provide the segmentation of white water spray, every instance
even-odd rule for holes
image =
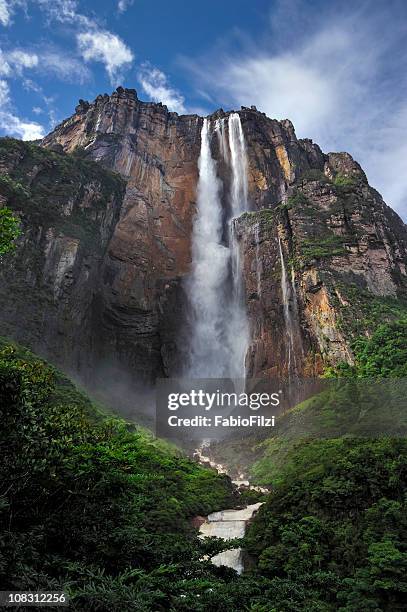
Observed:
[[[201,148],[199,162],[199,178],[197,190],[197,214],[194,224],[192,240],[192,250],[193,270],[187,286],[193,318],[190,348],[190,361],[187,374],[191,377],[209,378],[226,376],[225,367],[227,360],[227,348],[222,341],[225,316],[223,300],[224,288],[228,275],[229,249],[222,244],[222,213],[220,197],[220,182],[216,174],[216,163],[212,157],[210,147],[210,122],[204,118],[201,134]]]
[[[219,140],[219,149],[223,158],[231,167],[230,217],[226,220],[228,231],[227,244],[223,244],[222,207],[220,196],[221,183],[217,177],[215,161],[212,157],[210,146],[211,136],[211,126],[208,119],[204,119],[201,135],[201,151],[199,161],[199,177],[197,195],[197,214],[194,225],[192,241],[192,274],[187,286],[192,313],[191,322],[192,333],[190,347],[190,362],[186,374],[190,377],[227,378],[245,378],[245,358],[249,342],[249,332],[245,307],[238,238],[237,239],[235,218],[247,209],[247,164],[244,138],[239,115],[233,112],[228,119],[228,141],[224,119],[217,119],[214,128]]]
[[[221,118],[216,120],[215,125],[215,130],[217,134],[219,147],[220,152],[223,159],[226,163],[230,163],[230,154],[229,147],[226,130],[225,122],[225,118]]]
[[[229,114],[228,123],[231,167],[232,171],[231,199],[232,217],[237,217],[248,210],[248,192],[247,169],[247,159],[244,136],[239,115],[236,113]]]

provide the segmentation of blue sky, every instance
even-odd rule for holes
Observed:
[[[221,106],[226,109],[254,104],[271,117],[292,119],[299,137],[311,137],[325,150],[348,150],[363,166],[372,185],[380,190],[389,204],[407,218],[407,3],[403,0],[330,0],[207,0],[203,3],[179,0],[0,0],[0,132],[27,139],[39,137],[72,112],[79,98],[91,100],[101,93],[109,93],[119,84],[136,88],[141,99],[160,100],[176,111],[208,114]]]

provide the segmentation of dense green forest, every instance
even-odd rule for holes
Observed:
[[[117,419],[104,417],[98,408],[55,369],[22,349],[3,342],[0,357],[1,454],[0,479],[2,485],[0,501],[1,523],[0,582],[3,589],[64,589],[75,595],[74,609],[83,610],[170,609],[170,595],[178,597],[189,588],[183,582],[186,577],[204,577],[208,571],[199,560],[207,551],[205,545],[195,537],[189,519],[234,504],[229,480],[186,459],[170,447],[153,439],[150,435]]]
[[[266,451],[253,468],[253,476],[272,485],[272,490],[241,543],[251,558],[250,568],[241,578],[228,568],[217,568],[203,558],[226,547],[224,542],[199,540],[191,521],[192,517],[246,502],[233,492],[229,479],[188,460],[175,448],[154,438],[151,434],[119,419],[90,399],[54,367],[3,338],[0,343],[0,414],[2,422],[0,437],[0,584],[4,590],[65,590],[70,596],[72,611],[156,611],[237,612],[404,611],[407,598],[407,515],[406,511],[407,443],[405,438],[362,439],[355,436],[321,440],[298,440],[266,442]],[[399,377],[407,375],[406,317],[402,314],[378,325],[371,335],[354,339],[355,366],[340,366],[333,374],[353,380],[369,377]],[[6,208],[0,219],[0,252],[7,252],[18,235],[18,224]]]
[[[232,494],[229,480],[192,463],[168,445],[152,438],[149,434],[116,418],[108,417],[59,372],[30,353],[3,340],[0,358],[1,427],[1,533],[0,580],[4,589],[65,589],[72,597],[72,610],[194,610],[198,611],[249,610],[258,612],[290,610],[403,610],[407,588],[406,512],[407,446],[406,440],[366,440],[346,439],[300,442],[290,451],[275,481],[275,487],[247,533],[245,546],[253,558],[253,568],[240,578],[232,570],[214,567],[201,557],[221,549],[224,543],[199,541],[190,521],[191,517],[240,503]]]

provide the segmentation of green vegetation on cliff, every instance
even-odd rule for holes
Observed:
[[[3,255],[13,249],[15,243],[14,242],[20,234],[19,222],[12,213],[10,209],[4,207],[0,209],[0,256]]]
[[[111,201],[115,199],[119,202],[123,196],[125,183],[121,176],[106,169],[98,163],[84,159],[78,154],[67,154],[43,148],[34,144],[20,141],[12,138],[0,138],[0,158],[7,173],[0,174],[0,194],[7,199],[7,205],[31,226],[51,226],[65,234],[84,240],[94,240],[95,222],[99,215],[104,215]],[[92,199],[92,206],[88,207],[85,202]],[[71,214],[73,208],[75,213]]]

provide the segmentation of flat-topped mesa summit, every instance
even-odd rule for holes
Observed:
[[[33,145],[20,145],[18,155],[6,146],[2,152],[2,171],[19,180],[33,193],[51,175],[69,158],[89,169],[88,183],[76,186],[68,201],[56,183],[48,187],[51,204],[38,210],[4,195],[11,206],[21,213],[25,229],[12,272],[3,269],[0,290],[8,334],[29,339],[34,349],[56,359],[59,364],[89,377],[107,355],[110,366],[136,380],[152,381],[159,375],[177,375],[187,350],[188,320],[183,280],[191,270],[191,247],[203,119],[196,115],[178,115],[162,105],[138,100],[135,90],[119,88],[111,95],[100,95],[91,103],[80,101],[73,114],[42,140],[42,158],[32,157]],[[310,139],[297,139],[291,121],[270,119],[253,107],[238,111],[245,140],[249,210],[236,222],[250,331],[250,345],[246,360],[246,375],[267,376],[290,373],[307,374],[320,373],[325,365],[353,360],[350,344],[352,330],[341,323],[349,312],[356,317],[358,305],[352,298],[356,290],[368,299],[406,296],[407,227],[370,186],[361,167],[346,153],[325,154]],[[118,172],[124,180],[124,192],[115,192],[115,201],[96,214],[97,202],[88,195],[97,188],[88,160],[99,162],[108,171]],[[208,118],[212,132],[211,150],[222,185],[220,200],[226,211],[231,175],[220,140],[215,136],[217,121],[230,116],[221,109]],[[41,312],[33,304],[27,319],[26,306],[19,298],[29,287],[34,303],[40,286]],[[83,225],[83,214],[90,216],[88,241],[71,228]],[[85,365],[80,358],[71,335],[89,355]],[[57,329],[59,349],[51,337]],[[43,320],[55,321],[46,329]],[[103,241],[98,237],[103,224]],[[35,260],[29,257],[35,248]]]

